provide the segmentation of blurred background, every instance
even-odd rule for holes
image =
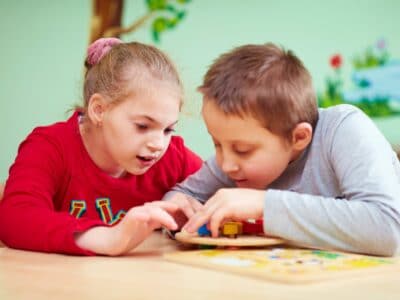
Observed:
[[[394,0],[347,1],[343,0],[320,1],[304,0],[293,1],[285,0],[193,0],[189,1],[145,0],[105,1],[62,0],[26,0],[12,1],[0,0],[0,31],[2,39],[0,61],[0,181],[6,180],[9,167],[14,160],[19,144],[34,127],[66,119],[71,113],[67,111],[81,101],[83,66],[87,46],[91,39],[100,32],[108,34],[122,33],[119,37],[125,41],[135,40],[155,45],[170,55],[178,67],[185,86],[185,106],[177,131],[183,136],[188,146],[205,158],[213,153],[213,147],[200,117],[201,96],[196,90],[210,64],[222,53],[242,44],[272,42],[293,50],[303,61],[312,74],[320,106],[328,106],[340,103],[353,103],[370,115],[392,145],[400,144],[400,41],[399,37],[400,19],[400,1]],[[119,3],[121,31],[112,21],[110,30],[100,28],[102,14],[109,18],[113,2]]]

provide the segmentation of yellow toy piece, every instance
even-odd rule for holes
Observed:
[[[239,235],[242,234],[243,230],[242,229],[243,227],[241,222],[226,222],[223,226],[221,231],[222,235],[227,236],[231,238],[235,238]]]

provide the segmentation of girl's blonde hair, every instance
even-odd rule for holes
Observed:
[[[124,43],[118,39],[110,38],[96,40],[88,49],[88,55],[85,62],[86,69],[83,87],[83,106],[76,107],[85,114],[89,100],[94,93],[99,93],[107,99],[110,104],[115,104],[124,99],[128,94],[132,92],[132,85],[139,87],[145,83],[140,79],[149,77],[169,83],[179,91],[180,102],[182,105],[183,99],[183,87],[177,71],[174,65],[168,56],[153,46],[135,42]]]

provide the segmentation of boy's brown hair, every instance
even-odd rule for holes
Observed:
[[[299,122],[309,122],[314,129],[318,118],[317,102],[310,74],[299,59],[291,52],[278,47],[271,43],[260,45],[244,45],[220,56],[212,65],[204,77],[203,84],[197,89],[203,94],[205,101],[213,101],[224,113],[241,116],[250,115],[256,119],[266,128],[273,133],[283,137],[290,142],[292,138],[292,131]]]

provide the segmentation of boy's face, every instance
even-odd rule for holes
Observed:
[[[216,159],[219,166],[236,184],[239,187],[260,189],[264,189],[271,183],[281,175],[295,155],[297,155],[290,145],[287,145],[282,137],[273,134],[261,125],[257,120],[250,116],[242,118],[234,115],[227,115],[218,108],[213,101],[205,99],[203,102],[202,113],[205,123],[215,145]]]

